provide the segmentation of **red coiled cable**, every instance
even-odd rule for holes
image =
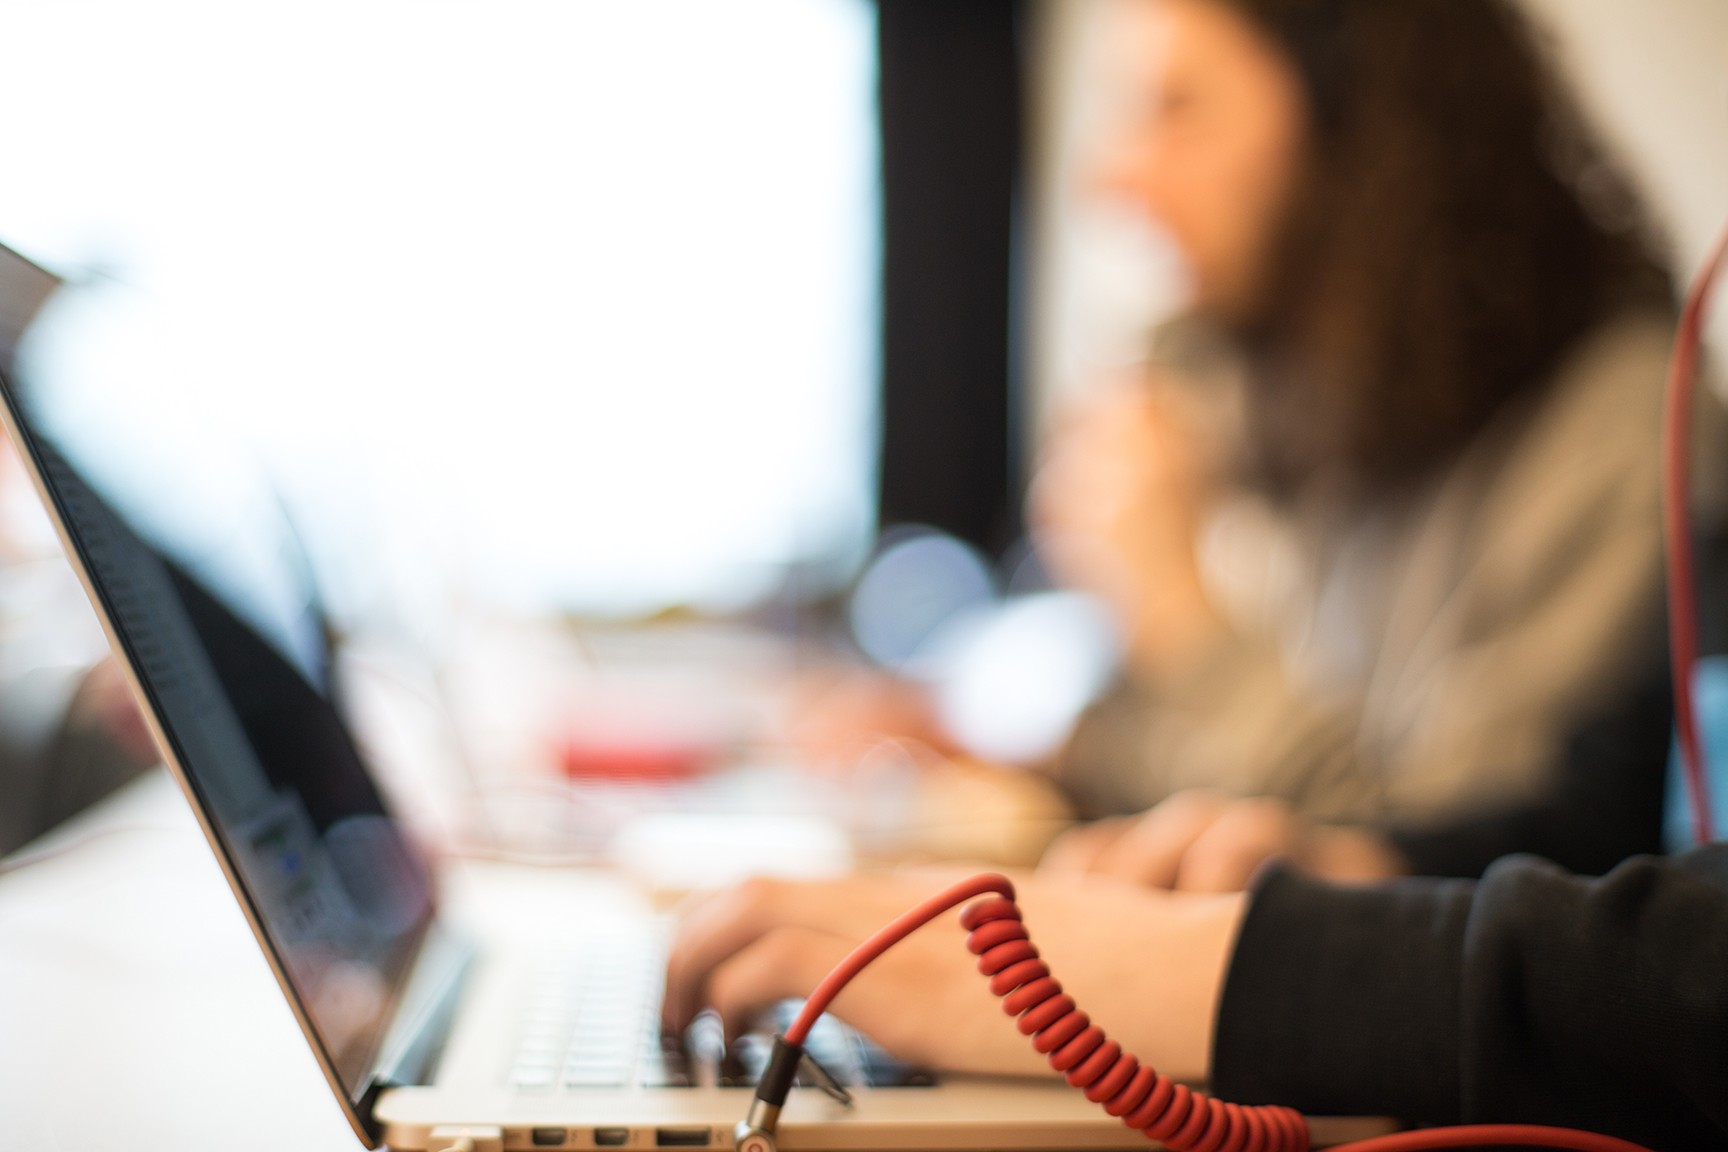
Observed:
[[[980,874],[954,885],[910,909],[851,952],[815,989],[782,1040],[800,1048],[814,1024],[848,982],[891,946],[942,913],[972,900],[959,919],[968,933],[967,946],[1006,1011],[1057,1071],[1112,1115],[1176,1152],[1303,1152],[1310,1147],[1306,1123],[1296,1110],[1279,1106],[1247,1106],[1222,1102],[1175,1082],[1144,1065],[1104,1034],[1062,989],[1030,940],[1009,879],[998,874]],[[1646,1148],[1617,1138],[1567,1129],[1521,1125],[1479,1125],[1403,1132],[1338,1146],[1332,1152],[1415,1152],[1432,1149],[1514,1145],[1568,1149],[1578,1152],[1651,1152]]]
[[[956,885],[911,909],[852,952],[814,991],[783,1040],[800,1048],[815,1022],[842,988],[881,953],[942,912],[986,894],[997,894],[966,909],[961,918],[980,968],[1006,1011],[1057,1071],[1112,1115],[1179,1152],[1279,1152],[1309,1148],[1309,1134],[1300,1115],[1287,1107],[1226,1104],[1169,1081],[1109,1039],[1061,988],[1029,939],[1007,878],[986,873]],[[1715,837],[1707,777],[1692,698],[1691,670],[1696,658],[1696,610],[1687,498],[1690,407],[1704,320],[1716,276],[1728,261],[1727,231],[1711,252],[1685,303],[1667,384],[1664,436],[1664,483],[1670,628],[1678,736],[1697,840],[1706,844]],[[1397,1152],[1493,1145],[1536,1146],[1590,1152],[1650,1152],[1630,1142],[1577,1130],[1525,1125],[1477,1125],[1404,1132],[1335,1147],[1335,1152]]]
[[[1145,1066],[1108,1037],[1064,991],[1032,944],[1009,885],[1005,892],[967,907],[960,918],[968,932],[967,945],[1007,1014],[1017,1017],[1017,1027],[1064,1077],[1110,1114],[1178,1152],[1301,1152],[1309,1147],[1309,1134],[1301,1115],[1288,1107],[1231,1105],[1194,1091]]]

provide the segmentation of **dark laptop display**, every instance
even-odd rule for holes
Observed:
[[[351,1102],[361,1098],[409,964],[431,919],[430,875],[386,811],[334,700],[329,654],[304,574],[280,569],[261,582],[235,576],[234,557],[290,556],[279,540],[210,539],[210,491],[178,436],[175,451],[116,459],[97,422],[82,418],[51,370],[31,369],[28,354],[1,380],[22,442],[71,536],[70,541],[153,703],[165,737],[187,774],[263,940],[323,1049],[322,1056]],[[36,328],[55,323],[52,301]],[[267,534],[271,520],[261,516],[255,527]],[[264,587],[299,591],[266,596]]]

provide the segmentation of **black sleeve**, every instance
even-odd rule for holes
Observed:
[[[1370,888],[1335,887],[1275,869],[1259,885],[1237,943],[1220,1008],[1214,1054],[1214,1088],[1228,1100],[1289,1104],[1310,1113],[1390,1115],[1414,1123],[1534,1122],[1600,1131],[1663,1149],[1728,1147],[1728,843],[1669,859],[1637,858],[1592,881],[1531,858],[1509,858],[1490,868],[1481,883],[1419,879]]]
[[[1476,878],[1495,860],[1513,853],[1532,853],[1581,874],[1600,875],[1633,855],[1660,852],[1667,756],[1671,738],[1672,698],[1664,655],[1662,663],[1652,663],[1618,701],[1581,724],[1568,739],[1550,791],[1539,802],[1478,813],[1434,827],[1385,827],[1380,830],[1407,861],[1412,875]]]

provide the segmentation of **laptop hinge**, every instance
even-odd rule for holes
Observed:
[[[388,1088],[427,1083],[435,1071],[477,951],[472,942],[433,922],[426,934],[393,1021],[355,1107],[369,1129],[375,1128],[371,1110],[378,1096]]]

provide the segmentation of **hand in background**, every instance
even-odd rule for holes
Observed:
[[[807,672],[790,691],[781,728],[782,737],[804,764],[844,773],[884,741],[904,742],[933,756],[953,755],[959,751],[940,724],[927,688],[882,670],[834,666]]]
[[[1143,814],[1096,821],[1065,833],[1050,846],[1040,865],[1041,874],[1052,876],[1101,876],[1153,888],[1198,892],[1243,891],[1269,861],[1280,858],[1306,871],[1342,882],[1366,882],[1405,874],[1407,869],[1394,848],[1375,832],[1359,828],[1313,824],[1300,816],[1285,802],[1268,798],[1238,798],[1206,790],[1179,792]]]
[[[1034,941],[1067,991],[1125,1048],[1174,1078],[1201,1081],[1208,1071],[1213,1025],[1228,957],[1246,902],[1243,896],[1174,896],[1094,877],[1036,878],[1019,886],[1018,899]],[[707,896],[691,906],[682,919],[669,960],[664,1008],[666,1026],[681,1029],[706,1005],[719,1010],[731,1033],[745,1026],[756,1012],[781,999],[805,996],[856,945],[955,877],[904,873],[815,883],[757,880]],[[992,996],[964,944],[956,913],[937,919],[884,954],[836,999],[834,1012],[903,1059],[935,1067],[979,1073],[1028,1074],[1049,1069]]]
[[[1041,548],[1061,581],[1100,597],[1119,613],[1135,658],[1155,666],[1176,667],[1219,626],[1204,591],[1195,554],[1195,539],[1201,515],[1210,497],[1212,464],[1200,420],[1180,394],[1136,379],[1112,384],[1082,405],[1058,428],[1034,482],[1029,512]]]
[[[84,676],[70,705],[68,721],[86,726],[100,733],[126,758],[141,767],[157,763],[159,759],[158,751],[118,663],[110,656],[94,664]]]

